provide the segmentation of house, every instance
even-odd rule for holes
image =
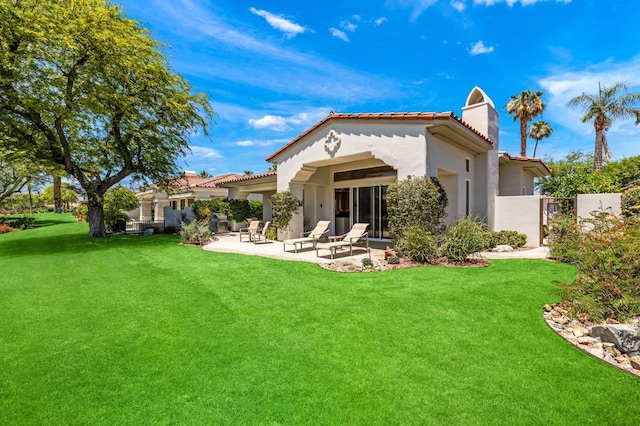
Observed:
[[[511,156],[499,151],[499,118],[493,102],[479,87],[475,87],[468,96],[460,118],[452,112],[332,113],[268,157],[267,161],[277,166],[277,173],[230,180],[220,185],[229,189],[230,197],[258,190],[267,196],[276,191],[290,190],[303,204],[290,223],[290,235],[298,235],[304,228],[321,220],[331,220],[332,234],[343,234],[356,222],[370,223],[370,238],[389,238],[386,196],[387,186],[410,176],[430,176],[438,178],[448,195],[447,219],[452,222],[462,215],[473,214],[485,218],[489,228],[494,230],[496,197],[532,195],[534,179],[551,173],[546,165],[538,159]]]
[[[215,177],[204,177],[199,175],[192,171],[186,171],[179,177],[171,180],[165,190],[155,184],[136,194],[140,200],[140,207],[137,219],[142,221],[157,220],[165,220],[165,215],[164,210],[168,207],[173,210],[180,211],[184,210],[193,204],[194,200],[206,200],[214,198],[227,198],[229,190],[220,186],[224,182],[238,178],[240,175],[232,174],[227,174]]]

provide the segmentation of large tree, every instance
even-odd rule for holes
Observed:
[[[105,237],[103,197],[108,189],[128,176],[139,179],[158,181],[177,175],[177,160],[188,151],[188,136],[200,127],[206,127],[211,110],[205,95],[191,94],[191,87],[184,79],[170,70],[161,46],[137,22],[127,18],[120,7],[105,0],[1,0],[0,5],[0,136],[0,149],[6,147],[22,151],[53,169],[59,167],[77,180],[87,195],[90,237]]]
[[[0,154],[0,202],[14,194],[21,192],[25,188],[26,188],[31,178],[29,171],[21,164],[15,163],[7,159],[4,155]]]
[[[509,102],[505,106],[508,113],[513,115],[514,121],[520,120],[520,133],[521,149],[520,155],[526,158],[527,136],[527,128],[528,124],[531,120],[539,115],[544,111],[545,105],[542,101],[543,92],[540,91],[532,92],[528,89],[521,92],[520,94],[512,95]]]
[[[582,122],[592,122],[595,130],[595,144],[593,162],[594,170],[601,170],[603,161],[603,150],[609,160],[610,157],[608,145],[605,133],[611,126],[614,121],[618,119],[636,118],[636,125],[640,122],[640,94],[636,93],[627,93],[627,88],[625,84],[618,82],[609,87],[602,87],[599,83],[598,88],[598,93],[594,94],[582,94],[570,100],[567,106],[574,107],[582,107],[585,112],[584,116],[581,118]]]

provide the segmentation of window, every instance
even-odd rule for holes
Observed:
[[[471,159],[467,158],[465,160],[465,166],[466,172],[470,172],[470,160]]]
[[[468,216],[470,212],[470,181],[466,179],[465,194],[465,214]]]
[[[343,172],[334,172],[334,182],[370,178],[376,177],[391,176],[396,176],[397,174],[396,170],[390,166],[381,166],[372,168],[352,170]]]

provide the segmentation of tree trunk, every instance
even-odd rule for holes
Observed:
[[[527,122],[521,118],[520,122],[521,142],[521,150],[520,154],[522,157],[526,157],[526,153],[527,133],[526,129],[527,127]]]
[[[31,180],[29,180],[27,184],[27,185],[29,200],[30,214],[33,214],[33,197],[31,184]]]
[[[595,147],[594,154],[594,171],[602,171],[603,149],[603,130],[596,129]]]
[[[106,238],[106,233],[104,219],[104,213],[103,204],[102,200],[94,196],[90,196],[88,199],[88,213],[89,233],[89,237],[96,238]]]
[[[54,175],[53,178],[53,186],[54,208],[54,213],[62,213],[61,189],[61,177]]]

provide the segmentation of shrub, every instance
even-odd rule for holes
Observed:
[[[126,228],[127,216],[122,212],[135,209],[139,206],[140,202],[138,198],[132,190],[121,185],[118,185],[106,191],[104,198],[104,214],[105,226],[108,231],[115,232],[124,231]]]
[[[216,213],[220,213],[229,216],[231,215],[231,210],[228,202],[224,200],[218,199],[212,199],[208,200],[195,200],[191,206],[193,211],[194,219],[197,221],[210,221],[213,214]]]
[[[447,227],[440,248],[440,254],[453,261],[464,262],[468,256],[488,248],[490,243],[489,233],[485,231],[483,224],[479,222],[476,218],[467,216],[460,219],[452,226]]]
[[[21,217],[0,217],[0,224],[4,224],[9,226],[13,230],[19,230],[30,229],[35,226],[35,217],[23,216]]]
[[[431,234],[437,235],[442,218],[444,218],[447,201],[446,193],[436,178],[410,176],[406,180],[390,185],[387,191],[387,204],[389,220],[389,231],[396,244],[402,237],[404,232],[415,225],[419,225]]]
[[[393,256],[389,258],[388,257],[387,262],[390,264],[395,265],[400,263],[400,258],[397,256]]]
[[[207,244],[211,239],[212,233],[209,227],[209,221],[195,221],[195,220],[189,223],[185,222],[180,223],[181,228],[180,230],[181,242],[187,244],[193,244],[200,245]]]
[[[395,246],[397,252],[406,257],[419,262],[431,262],[438,258],[438,247],[436,238],[429,231],[419,224],[414,224],[406,229],[398,240]]]
[[[229,206],[229,219],[239,222],[246,220],[248,218],[254,217],[261,220],[263,216],[262,202],[254,200],[241,200],[229,199],[227,202]]]
[[[489,247],[493,248],[499,245],[508,245],[515,248],[524,246],[526,244],[527,236],[524,234],[520,234],[516,231],[508,230],[504,230],[500,231],[495,231],[490,233],[490,242]]]
[[[550,257],[565,263],[574,263],[577,258],[580,242],[581,232],[580,227],[573,216],[564,214],[556,214],[549,219],[549,229],[548,244],[550,251]]]
[[[288,227],[294,212],[300,207],[301,203],[290,191],[279,191],[271,197],[272,211],[272,225],[278,229],[287,229]]]
[[[579,237],[576,247],[574,263],[578,271],[576,280],[571,284],[563,284],[562,299],[573,302],[570,314],[575,315],[585,314],[593,322],[608,318],[622,321],[640,315],[640,257],[637,252],[640,245],[640,219],[619,217],[604,211],[593,213],[593,218],[585,221],[585,230]]]
[[[624,192],[622,196],[622,213],[627,217],[640,216],[640,183]]]
[[[373,261],[369,257],[365,257],[361,259],[362,266],[365,267],[369,267],[373,266]]]
[[[3,223],[4,224],[0,224],[0,234],[3,234],[15,231],[16,230],[7,224]]]

